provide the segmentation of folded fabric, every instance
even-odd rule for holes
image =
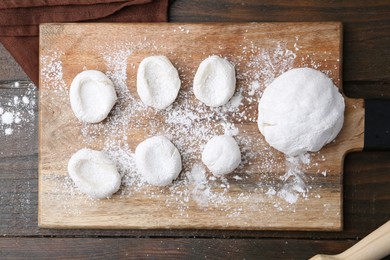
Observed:
[[[0,41],[4,46],[13,56],[33,82],[38,86],[39,64],[39,41],[38,37],[39,33],[39,24],[51,22],[78,22],[82,21],[95,22],[163,22],[167,21],[168,0],[137,0],[131,1],[109,0],[82,0],[78,1],[74,0],[49,0],[33,1],[13,0],[8,9],[1,9],[5,7],[4,1],[0,5]],[[26,4],[34,2],[35,5],[26,7]],[[18,8],[16,7],[19,2],[24,7]],[[54,6],[55,2],[63,5]],[[75,2],[80,2],[80,5],[74,5]],[[49,6],[43,6],[46,2]],[[96,3],[92,4],[87,5],[87,3]]]
[[[39,23],[56,22],[63,22],[72,21],[72,22],[96,19],[109,16],[127,6],[149,3],[153,1],[149,0],[135,0],[110,3],[113,0],[108,0],[107,3],[102,3],[87,5],[65,5],[17,8],[5,9],[1,10],[0,21],[0,36],[33,36],[39,34],[38,27]]]
[[[119,2],[131,2],[133,1],[123,0],[8,0],[4,1],[0,1],[0,9],[20,8],[27,7],[39,7],[43,6],[74,5],[86,5],[102,3],[107,3],[112,2],[110,3]]]

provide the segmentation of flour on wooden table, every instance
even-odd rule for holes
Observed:
[[[102,57],[106,65],[106,74],[114,83],[119,100],[104,124],[82,124],[80,141],[85,148],[94,143],[96,138],[103,138],[103,151],[115,162],[122,177],[122,186],[119,192],[119,197],[129,197],[134,193],[141,193],[150,197],[158,197],[164,194],[166,207],[177,208],[181,216],[186,216],[186,210],[195,204],[203,211],[213,207],[233,218],[243,216],[241,207],[231,208],[231,204],[239,205],[249,201],[257,210],[261,210],[264,197],[271,196],[277,201],[274,206],[276,210],[284,210],[295,211],[294,204],[310,197],[310,179],[303,172],[302,167],[310,163],[311,157],[306,155],[302,158],[284,159],[267,146],[260,133],[255,137],[242,127],[246,122],[255,123],[257,119],[257,102],[265,87],[281,74],[293,67],[297,54],[287,48],[287,42],[276,42],[274,49],[264,49],[249,41],[244,41],[238,48],[242,48],[242,55],[225,57],[236,66],[237,88],[233,97],[226,105],[219,107],[208,107],[195,99],[191,83],[196,69],[184,66],[186,59],[192,59],[191,54],[186,57],[178,57],[183,63],[172,62],[179,72],[182,83],[182,87],[175,102],[164,110],[158,110],[145,106],[136,94],[132,94],[129,89],[127,76],[129,72],[136,72],[137,66],[131,62],[131,55],[137,50],[148,49],[151,55],[159,55],[161,50],[175,58],[177,54],[166,46],[157,46],[146,38],[144,42],[117,44],[110,46],[100,46]],[[145,133],[145,138],[155,135],[164,135],[177,147],[182,156],[183,170],[179,177],[167,188],[155,189],[151,192],[136,170],[133,150],[128,145],[132,129],[142,129]],[[233,172],[229,178],[216,178],[207,171],[201,162],[200,156],[204,146],[211,137],[222,134],[233,135],[240,147],[243,160],[237,169],[246,169],[240,174]],[[58,97],[66,97],[68,92],[62,77],[61,52],[53,50],[50,55],[42,58],[43,64],[41,73],[44,84],[54,89]],[[278,178],[268,175],[278,164],[279,159],[286,161],[286,173]],[[235,196],[230,195],[232,184],[240,185],[242,192]],[[300,63],[310,66],[310,56]],[[261,149],[253,149],[256,144],[265,148]],[[73,197],[79,193],[73,189]],[[71,186],[68,179],[64,185]],[[260,164],[255,160],[262,157]],[[183,32],[179,29],[176,33]],[[297,49],[298,43],[294,43]]]
[[[37,107],[36,101],[36,87],[31,83],[19,94],[7,98],[3,98],[0,103],[0,136],[8,136],[20,131],[21,128],[29,127],[29,124],[31,124],[35,118],[35,111]],[[14,85],[19,85],[18,81]]]

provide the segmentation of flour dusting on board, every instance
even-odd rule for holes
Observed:
[[[291,204],[296,202],[301,194],[305,198],[310,188],[307,187],[305,179],[306,179],[305,175],[301,168],[302,163],[306,164],[310,163],[310,158],[306,155],[302,155],[295,157],[286,157],[287,172],[281,177],[282,185],[280,189],[277,193],[277,195],[285,200]]]
[[[255,124],[257,120],[257,104],[264,88],[282,73],[292,68],[297,55],[287,47],[287,42],[275,42],[275,48],[264,49],[249,41],[242,42],[239,47],[242,51],[240,56],[223,56],[236,66],[237,80],[236,93],[226,105],[215,108],[206,106],[195,99],[192,89],[192,77],[196,69],[186,66],[185,59],[192,59],[191,54],[187,57],[177,57],[173,49],[166,45],[157,46],[145,39],[146,41],[112,46],[99,46],[106,68],[105,73],[114,82],[118,96],[118,102],[106,121],[100,124],[88,124],[79,122],[80,128],[80,144],[85,147],[102,149],[115,162],[122,177],[122,186],[119,192],[119,197],[129,197],[139,193],[152,198],[158,198],[164,193],[166,207],[177,209],[180,216],[188,217],[186,210],[194,205],[201,210],[215,209],[224,212],[231,218],[243,217],[241,203],[253,204],[253,211],[261,210],[267,197],[275,198],[275,204],[271,206],[277,210],[295,211],[295,205],[300,199],[304,200],[310,197],[310,179],[304,173],[311,160],[311,155],[303,155],[297,158],[285,158],[267,145],[259,132],[257,136],[250,132],[244,126],[249,123]],[[135,75],[138,67],[130,61],[136,50],[151,49],[150,55],[166,53],[180,73],[182,84],[177,100],[165,110],[158,110],[144,106],[135,91],[135,81],[129,81],[129,74]],[[146,183],[136,171],[133,151],[135,147],[129,147],[129,141],[134,136],[132,131],[143,134],[146,138],[155,135],[164,135],[174,143],[181,153],[183,164],[183,171],[170,187],[152,187]],[[225,178],[217,178],[210,174],[199,158],[204,146],[211,137],[221,134],[231,135],[238,141],[242,155],[242,162],[236,171]],[[65,102],[68,92],[62,73],[61,52],[53,50],[41,59],[43,84],[54,89],[57,95]],[[71,191],[71,196],[81,196],[69,179],[65,178],[63,187]],[[274,168],[285,168],[285,173],[280,176],[272,172]],[[89,147],[101,139],[101,147]],[[300,64],[310,65],[310,58]],[[87,199],[87,204],[93,205],[97,203]],[[206,53],[204,58],[215,53]],[[295,51],[299,50],[295,41]],[[135,140],[139,143],[144,140]],[[280,161],[286,164],[281,166]]]

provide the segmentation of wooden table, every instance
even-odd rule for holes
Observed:
[[[156,258],[229,258],[264,259],[283,258],[304,259],[319,253],[335,254],[344,250],[390,219],[390,151],[374,151],[349,154],[345,159],[344,174],[344,232],[302,232],[219,230],[69,230],[41,229],[37,227],[37,191],[38,187],[37,116],[38,112],[36,107],[30,107],[32,114],[25,117],[30,120],[10,135],[0,134],[0,260],[7,257],[44,258],[84,258],[88,256],[99,258],[151,257]],[[346,96],[356,98],[390,98],[390,5],[388,1],[353,1],[335,2],[319,1],[315,2],[297,1],[293,4],[289,1],[236,1],[178,0],[171,3],[169,16],[171,22],[239,22],[256,21],[261,22],[340,21],[344,24],[343,85]],[[5,50],[0,46],[0,83],[29,80]],[[27,89],[14,89],[0,89],[0,106],[7,107],[5,103],[17,96],[23,96]]]

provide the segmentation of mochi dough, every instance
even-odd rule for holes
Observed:
[[[208,106],[215,107],[221,106],[226,104],[233,95],[235,91],[236,85],[235,67],[228,61],[215,55],[209,57],[201,62],[197,71],[194,78],[193,86],[193,90],[195,95],[197,99],[204,103]]]
[[[318,151],[326,144],[332,141],[337,135],[343,126],[345,105],[344,100],[338,89],[324,73],[310,68],[297,68],[288,71],[277,78],[266,88],[259,102],[258,111],[258,127],[260,131],[271,146],[289,156],[295,156],[307,152],[314,152]]]
[[[157,109],[164,109],[174,102],[178,94],[181,84],[178,72],[167,57],[163,56],[151,56],[146,58],[140,63],[137,74],[137,91],[143,103]]]
[[[145,140],[138,145],[135,151],[135,160],[138,171],[146,182],[152,185],[159,186],[165,186],[171,183],[175,179],[177,178],[182,169],[182,165],[181,156],[177,148],[164,136],[155,136]]]
[[[202,153],[202,161],[215,176],[219,177],[232,172],[236,169],[241,162],[241,155],[239,147],[237,143],[233,137],[226,135],[219,136],[215,136],[209,140],[205,147]]]
[[[100,151],[84,148],[75,153],[70,159],[68,163],[68,172],[71,178],[80,191],[95,199],[107,198],[116,192],[117,192],[120,187],[121,181],[121,177],[118,172],[115,165],[106,154]]]
[[[105,119],[116,102],[117,98],[113,82],[103,73],[96,70],[87,70],[78,74],[73,80],[70,87],[70,101],[71,107],[75,115],[79,120],[90,123],[98,123]]]

